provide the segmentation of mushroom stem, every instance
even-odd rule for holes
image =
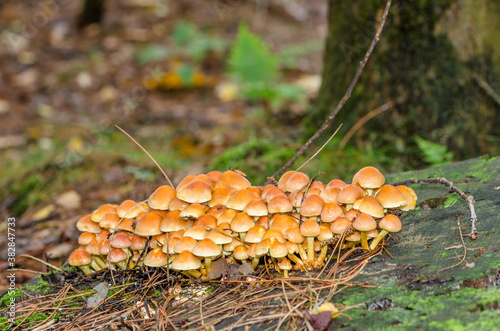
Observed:
[[[307,261],[307,255],[304,249],[300,243],[298,246],[298,248],[300,257],[302,260],[303,261]]]
[[[244,232],[240,232],[239,235],[240,233],[240,237],[243,243],[244,242],[245,242],[246,233]]]
[[[369,245],[368,247],[367,233],[366,231],[362,231],[360,232],[361,236],[361,245],[364,250],[370,250]]]
[[[327,254],[328,248],[328,244],[327,246],[326,244],[322,246],[321,251],[319,255],[316,260],[316,264],[318,267],[323,265]]]
[[[121,261],[116,263],[121,270],[126,270],[127,268],[126,261]]]
[[[284,277],[285,278],[289,278],[288,270],[284,269],[283,271]]]
[[[106,263],[102,258],[102,257],[97,255],[93,255],[93,258],[98,266],[102,269],[105,269],[106,267]]]
[[[200,271],[196,270],[188,270],[187,272],[192,276],[196,278],[198,278],[202,276],[202,273]]]
[[[95,271],[99,271],[103,269],[97,264],[98,263],[94,260],[96,259],[92,259],[91,264],[90,262],[90,267],[92,267]]]
[[[211,267],[212,259],[211,257],[205,257],[205,261],[206,271],[207,275],[208,273],[209,272]]]
[[[296,255],[292,254],[288,254],[288,258],[293,262],[298,265],[299,265],[300,269],[305,269],[305,267],[301,259],[299,259]]]
[[[369,247],[372,250],[374,250],[377,246],[380,241],[389,233],[389,231],[382,229],[379,233],[372,241]]]
[[[308,261],[313,262],[314,260],[315,253],[314,248],[314,237],[310,236],[308,237],[307,238],[307,257]]]
[[[91,276],[93,272],[88,265],[83,265],[78,267],[83,271],[86,276]]]
[[[252,260],[252,261],[251,265],[254,270],[257,269],[260,259],[260,257],[254,257]]]

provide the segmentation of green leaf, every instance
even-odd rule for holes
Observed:
[[[256,35],[250,32],[246,25],[242,24],[239,28],[237,38],[230,51],[229,64],[229,74],[244,85],[245,84],[266,83],[271,82],[277,79],[279,75],[278,68],[278,60],[276,56],[272,54],[267,45]]]
[[[139,64],[141,65],[145,65],[154,61],[155,61],[168,58],[170,56],[169,52],[165,46],[159,45],[150,45],[140,50],[137,54],[137,59]]]
[[[424,157],[424,162],[428,163],[432,166],[442,165],[448,163],[452,160],[453,156],[453,152],[448,152],[446,146],[426,140],[418,136],[415,136],[414,139],[416,142]]]
[[[190,41],[196,36],[198,32],[196,27],[192,24],[188,22],[184,21],[180,21],[174,28],[172,35],[172,36],[174,40],[177,45],[181,46],[185,45]]]

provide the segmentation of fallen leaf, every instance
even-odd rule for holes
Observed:
[[[244,263],[238,267],[238,270],[241,275],[253,275],[255,272],[256,271],[252,268],[250,263]]]
[[[87,304],[86,307],[96,307],[100,305],[106,299],[109,289],[109,284],[105,282],[101,282],[103,283],[100,283],[96,286],[93,289],[97,291],[94,295],[87,300]]]
[[[56,198],[55,200],[56,204],[66,209],[70,210],[77,209],[81,207],[81,197],[76,191],[72,190],[63,193],[57,197]]]
[[[329,326],[332,320],[332,313],[328,311],[324,311],[316,314],[313,314],[309,312],[304,313],[304,317],[309,321],[312,327],[316,330],[326,330]]]
[[[44,219],[48,217],[56,208],[54,204],[50,204],[36,212],[33,216],[33,220],[36,221]]]
[[[75,245],[67,242],[66,243],[62,243],[50,248],[45,251],[45,253],[49,258],[54,259],[60,258],[63,257],[67,257],[75,247]]]
[[[221,258],[214,262],[212,264],[209,272],[208,275],[210,279],[217,279],[226,276],[230,277],[238,274],[236,271],[229,267],[225,259]]]

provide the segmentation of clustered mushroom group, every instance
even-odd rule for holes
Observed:
[[[250,263],[255,270],[263,258],[268,257],[273,266],[287,278],[290,270],[311,270],[323,267],[329,250],[343,237],[342,248],[351,248],[359,244],[363,250],[372,251],[388,233],[401,231],[401,221],[390,210],[409,210],[415,208],[417,196],[410,187],[385,185],[385,178],[379,170],[371,166],[360,169],[354,176],[350,185],[336,178],[325,185],[320,181],[311,179],[303,172],[287,171],[277,183],[264,186],[252,186],[245,174],[237,170],[213,171],[206,174],[186,176],[175,188],[165,185],[155,190],[146,202],[124,201],[120,205],[106,204],[77,221],[77,227],[82,233],[77,241],[81,246],[71,253],[68,261],[70,265],[77,266],[87,275],[106,268],[123,270],[145,265],[151,267],[167,267],[179,271],[188,276],[206,279],[213,260],[224,258],[236,264]]]

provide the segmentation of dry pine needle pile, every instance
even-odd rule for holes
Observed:
[[[207,279],[213,261],[222,257],[235,264],[250,263],[255,270],[264,257],[268,257],[276,269],[287,278],[291,270],[311,270],[320,268],[324,265],[328,252],[341,238],[345,238],[342,248],[351,248],[357,245],[368,251],[374,250],[387,233],[401,231],[401,221],[390,211],[398,209],[405,211],[415,208],[417,196],[410,187],[385,185],[385,179],[381,172],[373,167],[364,167],[354,175],[350,185],[336,178],[327,184],[311,179],[303,172],[289,171],[282,176],[277,185],[253,186],[243,172],[237,170],[215,171],[199,175],[189,175],[180,182],[175,189],[166,185],[155,190],[146,202],[124,201],[119,205],[106,204],[78,220],[77,227],[82,232],[78,241],[81,246],[70,254],[68,263],[77,266],[87,275],[106,268],[123,270],[144,265],[152,267],[168,267],[191,277]]]

